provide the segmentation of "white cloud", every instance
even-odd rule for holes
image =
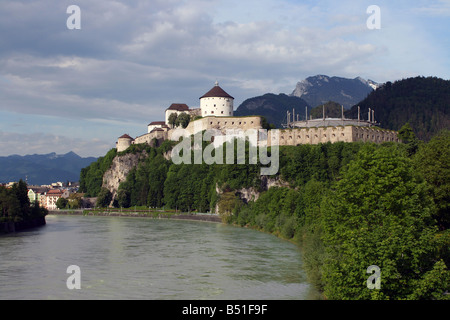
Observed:
[[[112,142],[129,123],[134,129],[141,120],[143,133],[148,122],[162,119],[164,111],[172,102],[186,103],[193,107],[198,107],[198,98],[213,86],[214,80],[219,80],[225,90],[236,97],[236,108],[244,99],[266,93],[291,93],[297,82],[311,75],[322,74],[350,77],[360,76],[378,81],[396,80],[405,76],[427,73],[448,78],[448,50],[438,36],[430,41],[430,31],[422,26],[420,16],[446,16],[450,7],[449,1],[393,3],[383,0],[379,3],[382,10],[382,29],[378,31],[367,30],[366,25],[368,1],[331,1],[251,0],[247,1],[229,0],[155,0],[151,1],[83,0],[75,1],[81,8],[82,30],[66,29],[66,8],[74,2],[67,0],[55,2],[47,0],[23,1],[1,1],[0,21],[0,110],[11,113],[32,114],[42,120],[44,115],[55,116],[56,121],[71,119],[79,122],[83,132],[82,140],[89,141],[85,132],[91,132],[93,137],[107,125],[121,131],[111,137]],[[4,120],[2,130],[13,131]],[[49,124],[47,117],[43,123]]]
[[[428,1],[426,2],[427,6],[422,6],[414,8],[413,9],[412,11],[416,13],[423,14],[431,16],[440,17],[450,17],[450,0],[439,0],[435,1]]]

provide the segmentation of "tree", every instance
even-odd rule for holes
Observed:
[[[430,291],[422,286],[426,280],[441,284],[433,296],[440,298],[445,296],[443,287],[448,286],[448,270],[444,272],[445,267],[436,252],[437,243],[436,238],[437,228],[432,216],[434,205],[427,191],[427,185],[413,168],[411,159],[407,158],[396,145],[377,147],[373,145],[365,145],[360,151],[356,160],[352,161],[332,190],[322,201],[323,238],[326,250],[326,258],[323,270],[323,276],[325,284],[325,295],[330,299],[392,299],[427,298]],[[366,271],[371,264],[381,268],[382,276],[382,290],[371,290],[366,287],[367,276]]]
[[[71,195],[70,193],[68,200],[67,207],[71,209],[78,209],[82,207],[82,199],[83,195],[78,193],[72,193]]]
[[[182,112],[184,113],[180,113],[176,119],[175,124],[177,126],[181,126],[182,128],[186,128],[189,124],[190,120],[190,116],[186,113]]]
[[[28,197],[28,190],[27,185],[22,179],[17,183],[16,183],[12,186],[11,193],[12,191],[12,196],[18,200],[20,209],[19,210],[16,214],[16,216],[20,219],[27,219],[29,216],[31,212],[30,203],[30,201]]]
[[[262,129],[271,130],[271,129],[275,129],[277,127],[273,124],[268,122],[266,118],[262,116],[261,119],[261,123]]]
[[[61,209],[66,209],[66,208],[68,204],[68,200],[65,198],[61,197],[57,200],[56,205],[58,209]]]
[[[102,187],[98,195],[97,199],[96,206],[99,207],[103,208],[108,207],[112,200],[112,195],[108,188]]]
[[[119,188],[117,197],[118,205],[119,207],[128,208],[130,207],[131,203],[130,195],[128,191],[124,189],[120,189]]]
[[[399,131],[398,135],[402,142],[407,145],[407,152],[409,156],[410,156],[414,155],[417,151],[419,146],[419,142],[414,133],[409,123],[406,123]]]
[[[436,217],[441,230],[449,229],[450,225],[450,168],[450,130],[445,130],[436,136],[429,142],[421,146],[418,151],[414,160],[416,169],[422,174],[424,178],[431,186],[431,193],[437,208]]]
[[[172,113],[169,115],[168,122],[172,127],[172,128],[175,127],[176,123],[177,123],[177,119],[178,115],[177,113]]]

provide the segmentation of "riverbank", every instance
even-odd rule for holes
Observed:
[[[125,217],[145,217],[157,219],[164,219],[185,220],[202,221],[209,222],[222,223],[221,219],[218,215],[212,214],[190,214],[186,213],[182,214],[174,213],[157,212],[153,211],[148,212],[146,211],[115,211],[83,210],[56,210],[54,211],[49,211],[49,215],[72,215],[95,216],[102,216]]]
[[[46,222],[45,217],[39,217],[37,218],[36,218],[24,221],[16,222],[1,222],[0,225],[0,234],[5,234],[17,232],[22,231],[33,228],[42,226],[46,224]]]

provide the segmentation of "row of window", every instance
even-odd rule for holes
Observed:
[[[298,134],[297,139],[301,140],[303,138],[299,135]],[[305,139],[309,139],[310,137],[309,135],[305,135]],[[314,138],[318,138],[320,137],[316,134],[315,133]],[[337,136],[334,134],[333,134],[330,136],[334,138]],[[283,136],[281,136],[280,139],[283,140],[286,138]],[[289,136],[288,139],[291,140],[294,138],[291,136]],[[343,137],[346,135],[343,133],[341,133],[341,136]],[[327,138],[327,134],[324,134],[323,137],[326,138]],[[274,137],[272,137],[272,140],[276,138]]]
[[[224,100],[228,102],[231,100],[229,98],[219,97],[208,97],[206,98],[202,98],[204,99],[208,99],[206,100],[213,99],[222,99],[220,100],[224,99],[226,99]]]
[[[214,114],[214,111],[211,111],[211,114]],[[224,111],[221,111],[221,114],[224,114]],[[205,111],[204,114],[207,114],[207,111]],[[231,115],[231,111],[230,110],[229,115]]]
[[[385,134],[384,138],[379,136],[372,135],[371,139],[373,140],[384,141],[396,141],[396,138],[393,136],[386,136]],[[309,139],[310,137],[309,135],[305,135],[304,139]],[[282,135],[280,138],[281,140],[285,140],[285,136]],[[297,139],[300,140],[302,139],[301,135],[299,135],[298,134]],[[288,140],[292,140],[293,138],[292,136],[288,136]],[[345,133],[341,133],[341,137],[345,137]],[[314,138],[318,138],[320,137],[316,134],[315,133]],[[323,138],[327,138],[327,134],[323,134]],[[334,134],[331,135],[332,138],[336,138],[336,135]],[[366,135],[366,139],[370,139],[370,135]],[[364,138],[364,136],[365,135],[361,134],[360,138]],[[274,138],[276,137],[272,137],[272,140],[276,139]],[[358,135],[355,137],[358,138]]]
[[[240,121],[238,122],[236,122],[236,125],[242,125],[242,122],[245,126],[247,123],[245,120],[244,122]],[[226,121],[222,124],[224,125],[228,125],[228,121]],[[221,122],[219,121],[218,120],[217,125],[221,125]],[[231,125],[235,125],[235,123],[233,120],[231,123]],[[250,124],[254,124],[254,121],[251,121]],[[212,122],[211,120],[210,125],[213,125],[213,121]]]

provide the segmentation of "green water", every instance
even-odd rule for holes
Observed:
[[[0,299],[198,299],[218,299],[229,300],[252,299],[260,300],[271,299],[309,299],[312,295],[311,286],[307,283],[302,268],[302,258],[299,249],[293,244],[261,232],[214,223],[143,218],[79,216],[47,216],[47,225],[33,230],[0,237]],[[71,274],[66,271],[69,265],[76,265],[80,267],[79,279],[81,289],[69,290],[66,283]]]

